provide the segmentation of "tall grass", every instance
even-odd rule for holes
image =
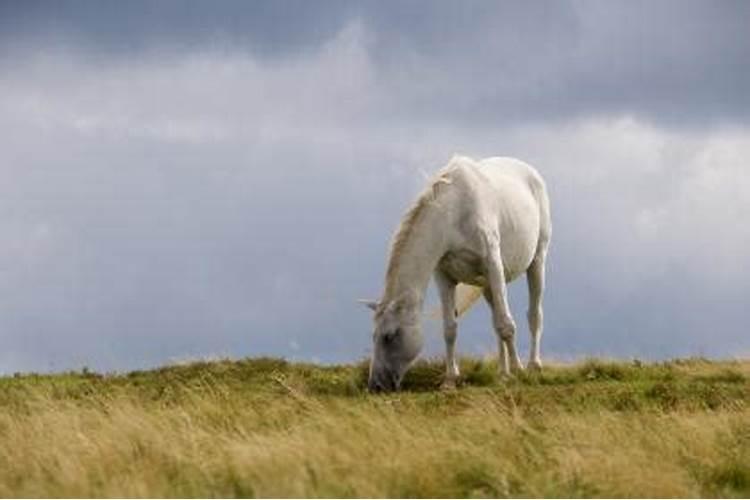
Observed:
[[[371,396],[365,390],[366,365],[325,367],[267,359],[190,364],[122,375],[101,375],[85,372],[46,376],[26,375],[0,379],[0,497],[176,496],[349,497],[478,497],[490,496],[641,497],[750,496],[750,363],[689,360],[655,364],[590,361],[574,365],[545,368],[544,374],[498,383],[492,363],[469,359],[461,360],[465,383],[454,392],[438,391],[442,368],[439,362],[422,362],[409,373],[403,393]]]

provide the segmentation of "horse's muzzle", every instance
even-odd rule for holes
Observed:
[[[395,373],[388,372],[386,373],[382,373],[370,376],[368,383],[368,387],[369,391],[374,393],[383,392],[391,392],[399,390],[400,386],[400,377]]]

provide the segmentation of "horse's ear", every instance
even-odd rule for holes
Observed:
[[[379,302],[374,300],[361,299],[357,299],[359,303],[363,304],[374,311],[376,310],[379,305]]]

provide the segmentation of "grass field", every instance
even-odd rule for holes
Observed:
[[[236,361],[203,362],[119,375],[100,375],[86,371],[53,375],[22,375],[0,378],[0,497],[166,496],[287,497],[322,496],[475,497],[492,496],[641,497],[750,496],[750,361],[714,362],[698,359],[656,363],[588,361],[573,365],[546,367],[543,374],[498,383],[493,362],[462,359],[464,382],[457,391],[438,391],[442,368],[439,362],[421,362],[406,376],[404,393],[370,396],[365,390],[366,364],[326,367],[267,358]]]

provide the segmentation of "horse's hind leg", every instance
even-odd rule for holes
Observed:
[[[455,345],[457,334],[456,307],[455,298],[456,282],[444,275],[441,271],[437,270],[434,274],[435,281],[437,285],[441,302],[445,345],[446,345],[446,375],[443,384],[443,388],[450,388],[455,387],[455,383],[459,376],[459,370],[455,358]]]
[[[529,308],[527,312],[527,316],[531,338],[529,361],[528,368],[535,370],[540,370],[542,366],[540,351],[540,344],[543,326],[543,310],[542,305],[545,280],[545,267],[546,249],[540,249],[527,271],[527,282],[529,294]]]
[[[498,338],[501,374],[508,375],[510,370],[519,371],[524,368],[518,356],[515,344],[515,338],[516,326],[511,314],[507,298],[507,290],[498,236],[487,235],[487,263],[488,285],[484,294],[491,306],[493,325]],[[505,359],[507,349],[507,362]],[[508,360],[510,364],[509,370]]]

